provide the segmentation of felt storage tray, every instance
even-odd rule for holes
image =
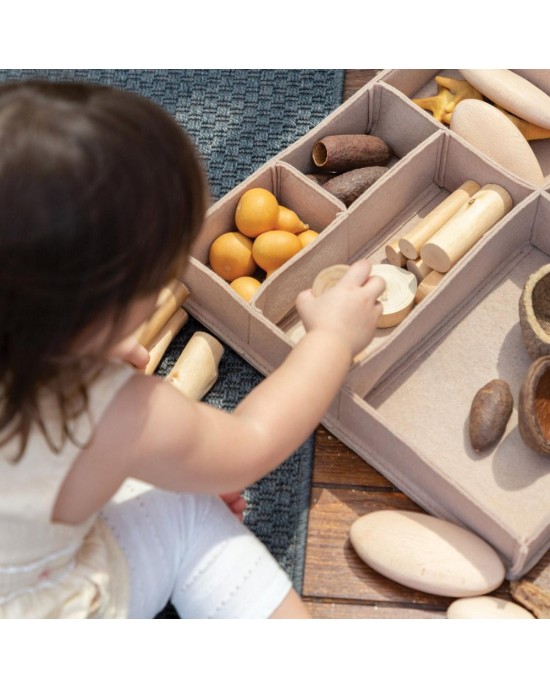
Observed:
[[[436,75],[447,76],[458,79],[464,79],[458,70],[433,70],[421,69],[415,70],[397,69],[395,70],[385,70],[376,77],[380,82],[392,87],[401,94],[411,99],[428,97],[437,93],[438,87],[434,79]],[[548,189],[550,185],[550,139],[546,139],[528,142],[538,160],[545,178],[544,188]],[[540,70],[520,69],[518,70],[511,70],[528,80],[545,92],[550,94],[550,70]],[[412,103],[414,108],[421,111],[440,126],[446,128],[446,126],[434,120],[430,112],[422,110],[416,104]]]
[[[486,539],[504,558],[509,579],[519,578],[547,551],[550,535],[550,459],[526,447],[517,428],[518,393],[532,360],[524,347],[519,320],[518,305],[521,291],[530,274],[550,261],[550,197],[544,191],[522,202],[498,233],[494,233],[441,291],[440,297],[461,289],[460,305],[442,297],[441,309],[430,309],[431,327],[398,358],[390,360],[380,355],[376,363],[383,368],[379,382],[366,393],[356,393],[351,383],[341,392],[338,407],[333,407],[325,422],[331,431],[430,512],[466,526]],[[505,379],[511,387],[515,407],[503,437],[494,449],[480,454],[473,451],[469,442],[468,421],[471,402],[478,389],[494,378]]]
[[[272,159],[208,209],[205,227],[192,249],[189,265],[182,277],[191,292],[185,309],[262,373],[269,374],[283,361],[304,332],[294,306],[297,293],[310,286],[321,269],[367,256],[374,263],[385,263],[385,245],[408,231],[465,180],[502,185],[511,195],[514,205],[446,275],[437,290],[427,297],[396,327],[377,331],[373,340],[351,368],[345,382],[322,422],[328,429],[429,512],[465,525],[491,543],[505,560],[508,579],[521,577],[550,545],[550,460],[528,449],[519,438],[516,409],[509,422],[505,436],[492,453],[477,455],[468,447],[467,416],[475,392],[489,380],[499,376],[509,381],[516,404],[518,391],[530,361],[519,334],[518,299],[525,280],[539,266],[550,261],[550,194],[507,172],[411,102],[410,97],[425,88],[440,70],[386,70],[300,139]],[[266,188],[321,235],[264,281],[249,304],[208,266],[208,250],[215,237],[235,229],[234,214],[240,195],[253,186]],[[386,173],[346,209],[343,203],[304,175],[313,171],[311,152],[314,143],[328,133],[374,133],[390,143],[395,154]]]
[[[380,180],[378,189],[369,189],[323,233],[307,253],[299,254],[274,275],[271,281],[253,301],[266,318],[275,325],[295,343],[305,333],[294,306],[297,293],[310,287],[316,275],[324,268],[337,263],[349,264],[362,257],[369,258],[373,264],[386,262],[385,246],[411,229],[431,210],[466,180],[472,178],[480,184],[495,183],[503,186],[511,194],[515,206],[532,194],[532,189],[502,171],[496,169],[463,142],[441,130],[434,134],[396,165]],[[424,336],[431,326],[422,313],[430,310],[429,301],[439,298],[436,291],[415,308],[403,322],[393,328],[377,329],[374,338],[350,372],[349,377],[358,385],[372,384],[379,372],[378,364],[369,365],[368,361],[380,347],[403,354],[412,336]],[[410,324],[416,320],[419,315],[421,335],[409,333]],[[506,221],[506,216],[491,229],[481,241],[480,245]],[[466,255],[448,274],[445,279],[449,278],[467,258]]]
[[[368,134],[379,137],[389,145],[393,154],[386,166],[390,168],[406,156],[441,127],[437,121],[410,107],[410,100],[397,90],[373,81],[361,90],[329,117],[280,154],[279,158],[305,174],[323,171],[313,163],[312,152],[314,144],[326,136],[345,134]]]

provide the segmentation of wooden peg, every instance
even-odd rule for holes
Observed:
[[[135,335],[140,343],[148,349],[163,327],[171,317],[183,304],[190,294],[189,289],[181,282],[177,280],[172,280],[168,285],[161,290],[157,299],[155,310],[149,320],[144,323],[136,330]]]
[[[408,233],[399,240],[399,247],[404,256],[409,259],[418,259],[422,246],[482,187],[472,179],[465,182],[453,192],[443,201],[439,204]]]
[[[149,347],[150,360],[144,371],[148,375],[153,374],[160,362],[169,345],[188,319],[188,313],[182,308],[178,308],[176,311],[161,329]]]
[[[390,264],[399,267],[404,267],[406,263],[407,259],[401,250],[399,244],[399,240],[395,239],[389,243],[385,246],[385,250],[386,258]]]
[[[164,378],[166,382],[173,385],[183,394],[189,398],[196,400],[202,399],[215,383],[218,376],[218,364],[224,352],[224,348],[218,340],[208,333],[199,331],[194,333],[180,355],[169,374]]]

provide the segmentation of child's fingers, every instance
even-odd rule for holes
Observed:
[[[342,286],[360,286],[364,285],[367,281],[371,272],[372,265],[370,261],[365,259],[362,259],[352,264],[339,281]]]

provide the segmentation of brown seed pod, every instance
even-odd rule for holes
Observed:
[[[315,165],[325,171],[343,172],[357,168],[376,165],[384,165],[391,159],[392,151],[389,145],[377,136],[365,134],[328,135],[315,143],[312,149],[312,158]]]
[[[358,197],[378,180],[389,168],[381,166],[369,166],[348,171],[337,175],[323,184],[322,187],[338,198],[347,206],[351,205]]]
[[[533,362],[528,370],[520,391],[518,406],[518,423],[520,434],[526,445],[542,454],[550,455],[550,355],[540,357]]]
[[[526,348],[533,359],[550,354],[550,264],[546,264],[538,270],[530,275],[523,288],[519,303],[519,317],[522,334]]]
[[[478,452],[484,451],[497,443],[503,435],[513,409],[513,399],[508,382],[495,378],[479,389],[473,399],[470,411],[469,427],[470,439],[473,449]]]

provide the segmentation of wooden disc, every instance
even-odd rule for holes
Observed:
[[[333,286],[341,279],[348,270],[350,266],[343,264],[337,264],[328,267],[319,272],[314,281],[312,287],[312,292],[315,297],[319,296],[325,291]]]
[[[450,126],[451,130],[463,138],[483,153],[509,171],[537,186],[542,186],[544,182],[544,176],[539,163],[531,147],[519,130],[504,114],[493,105],[483,101],[468,99],[459,103],[454,110]]]
[[[414,299],[417,287],[417,280],[414,274],[402,268],[388,264],[378,264],[372,266],[371,275],[379,276],[386,281],[386,288],[379,300],[383,306],[383,312],[377,324],[377,328],[388,328],[397,325],[407,316],[414,306]]]

